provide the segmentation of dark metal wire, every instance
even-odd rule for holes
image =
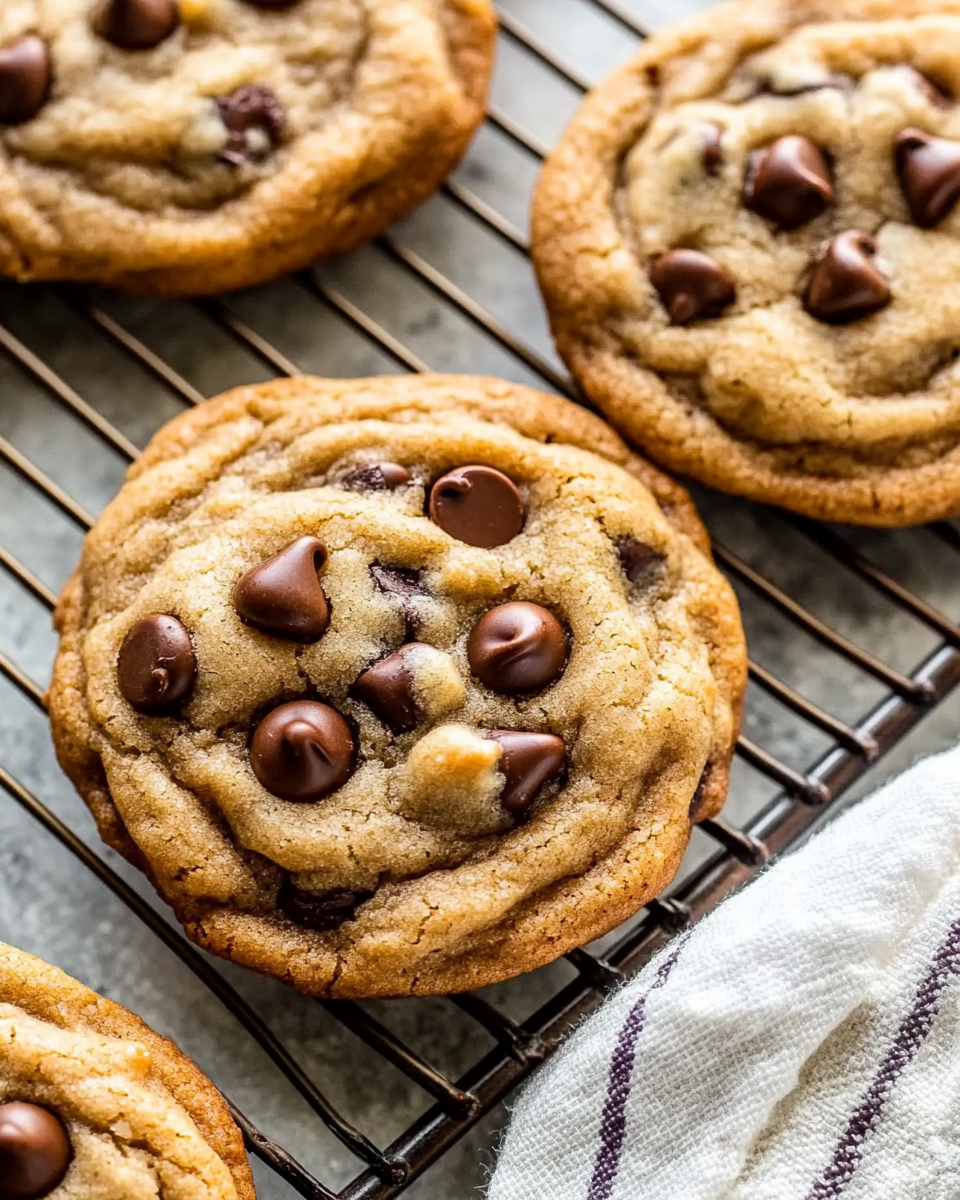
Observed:
[[[662,943],[705,912],[813,826],[831,804],[960,681],[960,627],[877,567],[830,531],[798,521],[803,533],[841,564],[940,635],[944,643],[911,678],[903,675],[837,633],[725,547],[716,547],[718,561],[732,575],[811,636],[886,687],[890,695],[855,729],[812,703],[759,664],[751,663],[752,680],[803,720],[834,739],[834,746],[812,770],[800,773],[745,737],[738,746],[740,756],[783,790],[744,831],[715,818],[699,826],[721,849],[668,898],[654,901],[602,957],[580,948],[566,956],[578,975],[523,1024],[516,1023],[482,997],[466,993],[448,1000],[491,1034],[496,1047],[458,1081],[449,1080],[355,1003],[323,1002],[326,1010],[435,1099],[436,1105],[383,1152],[334,1110],[270,1030],[215,969],[94,851],[0,766],[0,786],[137,914],[242,1023],[333,1132],[368,1166],[338,1197],[236,1109],[232,1110],[249,1149],[308,1200],[388,1200],[419,1175],[555,1049],[575,1021],[590,1011]],[[389,235],[378,241],[379,250],[560,393],[582,400],[570,379],[421,256]],[[0,348],[112,451],[130,462],[138,448],[20,340],[0,325]],[[190,382],[79,288],[62,288],[59,294],[110,342],[189,406],[205,399]],[[311,269],[294,275],[293,282],[405,369],[422,373],[429,366],[390,332]],[[195,301],[197,311],[276,374],[295,375],[298,365],[237,315],[227,298]],[[9,441],[0,436],[0,460],[83,530],[92,525],[92,515]],[[447,199],[515,251],[526,252],[526,236],[490,204],[452,180],[442,190]],[[501,13],[505,36],[581,91],[590,83],[511,13]],[[500,108],[490,107],[489,124],[525,153],[541,159],[548,149]],[[9,552],[0,546],[0,567],[47,609],[54,605],[54,593]],[[9,658],[0,653],[0,673],[37,707],[43,704],[43,690]],[[642,36],[640,25],[619,0],[588,0],[595,8],[629,31]],[[943,522],[931,529],[944,545],[960,552],[960,532]]]

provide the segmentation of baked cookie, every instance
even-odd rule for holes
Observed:
[[[240,1133],[217,1089],[173,1043],[155,1033],[127,1009],[99,995],[37,958],[0,943],[0,1195],[11,1200],[82,1200],[94,1196],[102,1200],[254,1200],[253,1182]]]
[[[960,206],[960,4],[955,0],[739,0],[655,37],[588,97],[543,171],[535,204],[533,252],[560,351],[588,393],[619,428],[657,462],[722,489],[822,518],[876,525],[902,525],[960,514]]]
[[[426,994],[472,988],[537,966],[617,925],[670,882],[696,819],[716,813],[723,802],[744,684],[745,654],[736,599],[709,559],[707,539],[685,492],[630,452],[599,419],[565,401],[508,383],[465,377],[428,376],[345,381],[297,379],[241,389],[184,414],[158,433],[98,522],[57,608],[61,645],[49,699],[59,759],[89,804],[107,841],[144,868],[200,945],[321,996]]]
[[[0,4],[0,271],[18,278],[90,280],[148,294],[199,294],[260,282],[367,241],[428,197],[457,163],[483,114],[496,26],[489,0],[55,0],[19,0]]]

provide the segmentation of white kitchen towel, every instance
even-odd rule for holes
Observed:
[[[588,1020],[528,1088],[518,1103],[489,1189],[489,1200],[908,1200],[959,1200],[960,1180],[960,748],[922,762],[766,872],[664,951]]]

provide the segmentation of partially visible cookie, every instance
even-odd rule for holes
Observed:
[[[716,813],[724,800],[745,681],[745,653],[736,600],[710,560],[706,535],[685,492],[629,451],[601,420],[565,401],[494,379],[429,376],[345,381],[298,379],[241,389],[184,414],[156,436],[86,542],[83,558],[57,609],[62,642],[49,697],[59,759],[91,806],[104,837],[146,870],[193,937],[210,949],[322,996],[428,994],[472,988],[539,965],[617,925],[671,881],[695,821]]]
[[[947,0],[737,0],[649,39],[631,63],[610,76],[588,97],[545,166],[535,202],[533,251],[558,347],[583,387],[616,425],[659,464],[726,490],[823,518],[877,525],[902,525],[960,514],[960,174],[960,2]]]
[[[256,283],[359,245],[428,197],[458,161],[483,115],[496,25],[489,0],[114,0],[24,0],[0,5],[0,271],[20,279],[86,279],[148,294],[199,294]]]
[[[173,1043],[150,1030],[138,1017],[35,957],[0,943],[0,1195],[18,1200],[186,1200],[254,1200],[253,1182],[240,1133],[217,1089]]]

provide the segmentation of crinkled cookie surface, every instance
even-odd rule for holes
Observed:
[[[425,993],[473,987],[538,965],[616,925],[665,886],[679,864],[692,824],[722,805],[744,687],[745,657],[736,601],[709,558],[704,532],[685,492],[628,451],[600,420],[564,401],[494,380],[430,376],[352,381],[295,380],[238,390],[187,413],[158,434],[96,526],[58,611],[62,641],[49,704],[60,759],[92,807],[104,836],[147,870],[192,936],[210,949],[324,996]]]
[[[94,993],[52,966],[0,943],[0,1143],[4,1164],[4,1184],[15,1194],[37,1200],[170,1200],[254,1200],[253,1184],[240,1134],[217,1090],[172,1043],[154,1033],[126,1009]]]
[[[825,518],[894,526],[960,513],[960,302],[955,284],[960,262],[960,6],[955,0],[739,0],[650,39],[631,63],[605,80],[587,100],[546,166],[535,203],[534,252],[559,348],[584,386],[613,422],[658,462],[721,488]]]
[[[9,0],[0,6],[0,269],[19,278],[88,278],[144,292],[205,293],[265,279],[367,240],[428,196],[452,168],[481,119],[493,52],[494,20],[488,0],[296,0],[280,5],[263,0]]]

